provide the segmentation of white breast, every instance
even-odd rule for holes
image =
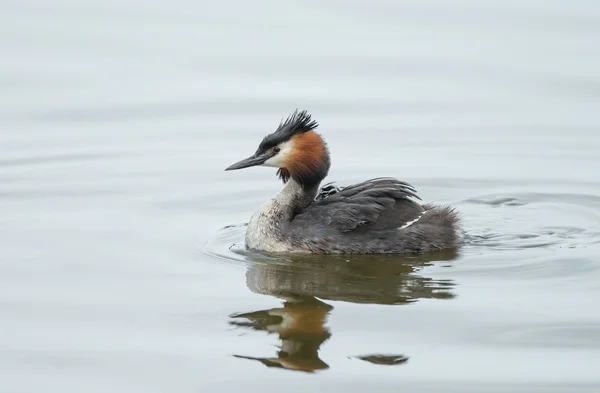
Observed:
[[[248,224],[245,238],[246,246],[251,249],[270,252],[287,252],[291,250],[290,245],[280,241],[277,231],[277,218],[273,214],[276,208],[276,199],[271,199],[262,205],[252,216]]]

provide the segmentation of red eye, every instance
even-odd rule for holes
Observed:
[[[275,147],[274,146],[273,151],[276,153],[280,152],[280,148],[279,147]]]

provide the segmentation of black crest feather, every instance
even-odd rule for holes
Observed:
[[[313,120],[310,114],[305,110],[299,111],[296,109],[286,120],[282,120],[275,132],[266,136],[260,144],[259,147],[259,152],[263,152],[288,140],[295,135],[313,130],[318,127],[317,121]]]

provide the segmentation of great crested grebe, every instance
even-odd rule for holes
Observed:
[[[246,234],[246,247],[253,250],[279,253],[302,252],[306,253],[367,254],[396,254],[419,253],[457,247],[460,239],[458,214],[450,207],[418,204],[416,191],[410,184],[393,178],[378,178],[341,188],[329,183],[319,190],[319,185],[329,172],[330,158],[327,146],[321,136],[314,131],[319,126],[306,111],[295,110],[275,131],[264,138],[253,155],[230,166],[225,170],[234,170],[255,166],[278,167],[277,174],[285,185],[278,195],[261,206],[252,216],[248,224]]]

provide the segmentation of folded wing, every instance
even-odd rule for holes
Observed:
[[[420,217],[425,209],[414,199],[420,199],[413,186],[405,182],[392,178],[376,178],[343,188],[336,188],[334,192],[320,192],[321,197],[293,218],[293,225],[305,227],[320,224],[342,232],[348,232],[366,230],[400,229]]]

